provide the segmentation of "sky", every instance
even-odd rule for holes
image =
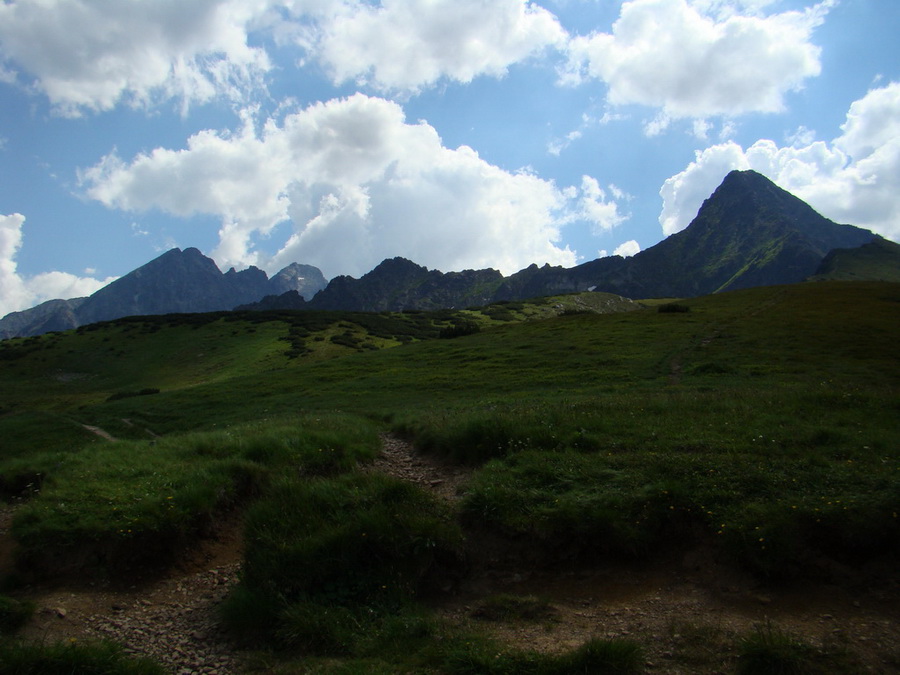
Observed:
[[[508,275],[533,263],[572,266],[606,255],[632,255],[685,228],[730,169],[755,169],[809,203],[824,216],[900,240],[900,2],[893,0],[163,0],[0,0],[0,316],[50,299],[85,296],[174,247],[198,247],[224,270],[254,265],[272,274],[294,261],[318,266],[328,279],[343,273],[357,277],[397,255],[445,272],[492,267]]]

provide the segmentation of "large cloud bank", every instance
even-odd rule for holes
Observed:
[[[221,266],[256,264],[272,269],[298,259],[320,266],[326,274],[363,274],[386,257],[405,256],[427,266],[447,270],[493,266],[508,274],[537,261],[570,266],[575,263],[575,253],[558,245],[561,227],[576,217],[590,220],[599,231],[615,227],[624,218],[617,212],[615,195],[607,195],[592,177],[583,178],[583,188],[561,188],[528,172],[511,173],[485,162],[470,147],[445,148],[435,130],[426,123],[408,124],[398,103],[359,94],[312,105],[277,122],[270,119],[258,128],[249,117],[240,133],[226,134],[206,131],[193,135],[183,150],[159,149],[124,161],[113,153],[81,174],[88,195],[110,207],[131,211],[158,209],[176,215],[213,214],[222,218],[219,244],[213,255]],[[261,254],[255,244],[281,227],[291,228],[282,248],[270,257]]]
[[[831,142],[817,141],[783,147],[770,140],[759,140],[746,149],[732,142],[715,145],[697,153],[695,160],[683,171],[667,180],[660,191],[664,204],[659,220],[666,235],[679,231],[690,223],[705,198],[717,187],[726,173],[733,169],[753,169],[767,176],[780,186],[804,200],[830,219],[867,228],[888,238],[900,239],[900,154],[900,83],[892,83],[872,90],[851,105],[840,135]]]
[[[734,4],[704,1],[691,3],[686,0],[632,0],[625,3],[611,33],[598,32],[573,38],[569,45],[568,80],[573,83],[597,78],[609,84],[608,101],[613,104],[640,104],[661,109],[663,117],[704,117],[714,115],[735,115],[750,112],[777,112],[784,108],[784,93],[800,88],[805,79],[820,73],[819,48],[809,42],[813,31],[821,22],[830,3],[821,3],[803,12],[791,11],[778,14],[736,13]]]
[[[44,93],[59,111],[71,115],[111,109],[118,104],[148,105],[169,99],[181,100],[184,108],[220,97],[246,102],[255,91],[263,91],[273,68],[272,47],[291,46],[301,51],[300,67],[317,66],[336,84],[352,83],[378,93],[413,94],[446,81],[467,83],[480,76],[503,76],[513,64],[542,57],[546,64],[567,61],[564,79],[570,83],[605,82],[609,104],[644,104],[662,110],[658,130],[672,117],[698,117],[782,110],[784,95],[820,73],[819,50],[810,39],[834,0],[826,0],[806,10],[766,14],[763,0],[632,0],[625,2],[611,32],[570,36],[548,9],[528,0],[193,0],[188,3],[177,0],[22,0],[0,4],[0,69],[0,79],[30,78],[33,88]]]
[[[21,310],[51,299],[80,297],[89,295],[114,279],[110,278],[102,281],[88,277],[80,277],[67,273],[54,271],[26,278],[18,274],[16,257],[21,247],[23,236],[22,230],[25,219],[23,215],[15,213],[7,215],[0,215],[0,318],[11,312]]]
[[[86,110],[110,110],[122,101],[135,105],[148,105],[160,100],[179,98],[187,105],[225,95],[239,100],[247,91],[261,85],[261,78],[271,65],[264,49],[248,46],[248,29],[264,17],[268,2],[251,0],[143,0],[124,2],[117,0],[47,0],[0,3],[0,52],[34,78],[34,87],[44,92],[54,106],[64,114],[77,115]]]
[[[380,91],[416,91],[444,79],[467,83],[479,75],[503,76],[509,66],[565,41],[566,34],[551,12],[523,0],[388,0],[379,5],[357,0],[143,0],[22,0],[0,4],[0,51],[16,68],[0,66],[0,78],[9,81],[18,69],[32,78],[34,87],[45,94],[58,110],[67,115],[111,109],[121,102],[144,106],[168,99],[180,99],[185,107],[220,97],[244,101],[253,90],[263,88],[272,63],[266,44],[291,44],[303,50],[305,61],[318,63],[336,83],[353,81]]]

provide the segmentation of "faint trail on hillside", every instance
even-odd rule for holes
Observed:
[[[118,440],[106,431],[99,427],[90,425],[82,424],[82,428],[108,441],[113,442]]]
[[[443,461],[435,457],[416,453],[413,444],[392,434],[382,434],[382,452],[371,465],[370,470],[378,471],[394,477],[420,485],[440,497],[449,501],[458,500],[460,489],[471,474],[470,470]]]

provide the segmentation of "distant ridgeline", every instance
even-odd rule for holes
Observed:
[[[426,268],[400,257],[387,260],[359,279],[341,275],[327,283],[318,268],[294,263],[270,279],[258,268],[223,273],[196,249],[172,250],[85,298],[49,301],[29,310],[9,314],[0,321],[0,337],[28,336],[131,315],[204,312],[236,309],[307,309],[369,311],[430,310],[484,305],[494,302],[596,290],[633,298],[690,297],[757,286],[794,283],[810,279],[841,279],[900,280],[900,247],[864,229],[832,222],[755,171],[732,171],[702,206],[689,227],[628,259],[617,256],[600,258],[572,268],[532,265],[508,277],[493,269],[444,273]]]
[[[232,269],[223,274],[212,260],[195,248],[182,250],[175,248],[104,287],[88,297],[68,300],[51,300],[28,310],[12,313],[0,320],[0,337],[28,336],[74,328],[82,325],[129,316],[180,313],[196,313],[230,310],[238,305],[257,301],[268,295],[280,295],[291,292],[311,297],[328,283],[319,269],[310,265],[291,264],[269,279],[265,272],[255,267],[238,272]]]

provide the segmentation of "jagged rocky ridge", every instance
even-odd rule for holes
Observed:
[[[286,292],[301,293],[311,297],[327,284],[319,268],[294,263],[269,279],[265,272],[255,267],[238,272],[232,269],[223,274],[212,260],[195,248],[182,250],[175,248],[102,288],[87,298],[48,301],[28,310],[12,313],[0,320],[0,337],[29,336],[127,316],[178,313],[197,313],[232,309],[237,305],[254,302],[267,295],[280,295]]]
[[[426,268],[402,258],[387,259],[360,279],[340,275],[327,284],[318,268],[294,263],[270,279],[258,268],[220,273],[214,262],[195,249],[174,249],[100,290],[88,298],[50,301],[25,312],[15,312],[0,320],[0,337],[36,334],[129,315],[245,309],[311,309],[371,311],[427,310],[481,305],[504,300],[518,300],[556,294],[597,290],[631,298],[689,297],[755,286],[800,282],[816,274],[833,249],[852,249],[883,240],[868,230],[832,222],[755,171],[732,171],[702,206],[689,227],[628,259],[616,256],[597,259],[572,268],[532,265],[508,277],[493,269],[444,273]],[[856,264],[855,279],[865,275],[865,264]]]

